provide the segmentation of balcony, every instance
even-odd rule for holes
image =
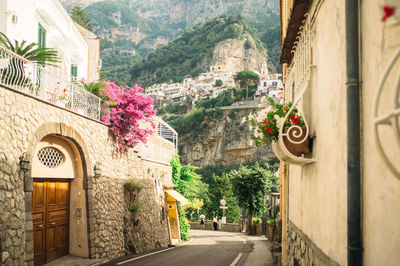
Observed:
[[[20,56],[0,46],[0,84],[23,93],[74,112],[92,119],[99,120],[101,112],[101,99],[87,91],[83,87],[81,83],[74,80],[66,73],[64,73],[56,67],[47,66],[45,67],[39,64],[31,62]]]
[[[69,76],[59,68],[50,66],[45,67],[39,64],[31,62],[1,46],[0,47],[0,85],[48,103],[73,112],[82,116],[95,120],[100,121],[102,109],[102,100],[95,95],[85,90],[82,84]],[[139,148],[144,158],[169,164],[172,154],[176,152],[178,143],[178,135],[175,130],[159,117],[154,117],[156,128],[154,135],[149,137],[148,145]]]

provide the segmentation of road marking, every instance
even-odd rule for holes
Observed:
[[[230,265],[231,266],[235,266],[238,262],[242,256],[243,254],[244,253],[239,253],[237,257],[235,259]]]
[[[137,257],[124,261],[117,263],[116,264],[116,265],[120,265],[133,261],[146,257],[156,254],[161,253],[167,251],[171,249],[173,249],[176,247],[172,247],[162,250],[147,254]]]

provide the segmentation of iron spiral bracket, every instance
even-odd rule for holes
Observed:
[[[400,69],[397,75],[397,80],[394,88],[392,100],[393,100],[391,110],[385,114],[381,115],[379,113],[379,105],[381,98],[382,93],[388,77],[394,68],[395,64],[400,57],[400,47],[385,69],[383,73],[379,82],[374,100],[373,122],[374,126],[374,135],[376,142],[379,154],[386,165],[389,169],[396,177],[400,179],[400,170],[399,172],[400,165],[399,156],[389,156],[388,151],[389,147],[383,147],[382,141],[382,137],[380,133],[383,132],[378,130],[382,126],[390,127],[394,135],[395,141],[397,144],[397,149],[400,150],[400,99]],[[392,149],[394,147],[390,147]]]
[[[309,127],[305,118],[304,120],[305,126],[301,127],[296,125],[292,125],[284,131],[284,123],[289,117],[289,116],[300,101],[308,87],[306,85],[289,110],[284,118],[278,123],[279,131],[279,136],[278,140],[272,143],[272,147],[275,154],[281,161],[296,165],[304,165],[316,162],[314,158],[306,158],[302,155],[303,156],[297,156],[291,153],[287,148],[284,139],[285,137],[288,143],[289,142],[293,144],[300,144],[304,142],[309,136]],[[304,117],[302,110],[299,110],[299,113]]]

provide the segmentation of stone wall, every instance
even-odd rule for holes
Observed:
[[[295,226],[292,222],[288,221],[287,228],[287,266],[301,266],[305,265],[326,266],[339,266],[339,264],[330,258],[319,248],[302,232]]]
[[[31,162],[35,148],[42,138],[50,134],[67,140],[74,144],[82,161],[83,171],[83,185],[86,196],[86,206],[82,206],[83,217],[87,217],[88,244],[89,248],[88,254],[90,258],[113,258],[134,251],[138,252],[150,249],[167,246],[169,237],[166,220],[160,222],[161,210],[164,205],[163,199],[157,196],[154,184],[156,179],[161,180],[165,183],[172,183],[171,176],[171,166],[143,160],[137,150],[131,149],[124,153],[119,152],[106,125],[100,122],[92,120],[75,113],[7,88],[0,87],[0,250],[0,265],[33,265],[32,192],[24,192],[24,185],[30,186],[32,180],[29,172],[24,175],[19,166],[20,162],[19,157],[26,152]],[[139,179],[154,185],[142,191],[139,200],[145,203],[143,208],[136,214],[139,219],[139,226],[127,226],[126,220],[131,214],[127,212],[124,202],[123,184],[127,178]],[[94,171],[94,165],[100,165],[102,174],[96,178]],[[128,242],[135,243],[136,247],[130,249]],[[131,237],[124,238],[127,233]]]

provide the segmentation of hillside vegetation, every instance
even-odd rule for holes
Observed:
[[[205,72],[212,63],[212,57],[214,50],[218,44],[227,39],[235,39],[246,40],[244,44],[246,49],[252,49],[265,50],[264,46],[258,37],[255,30],[249,27],[242,16],[232,16],[223,15],[207,22],[204,25],[185,30],[181,35],[167,44],[159,47],[154,51],[149,54],[147,58],[141,63],[134,65],[131,71],[131,77],[132,81],[137,82],[145,86],[168,81],[181,82],[187,74],[193,77],[198,76],[201,72]]]
[[[181,34],[183,30],[201,24],[222,14],[235,15],[241,14],[249,25],[257,30],[258,36],[271,27],[279,23],[279,0],[212,0],[199,0],[193,1],[181,0],[71,0],[60,0],[69,11],[76,5],[84,6],[87,16],[92,20],[94,33],[101,38],[101,56],[103,60],[103,66],[102,71],[107,79],[120,83],[129,83],[130,79],[129,69],[134,64],[141,61],[152,51],[160,45],[165,44],[170,40]],[[276,65],[270,64],[271,70],[276,69]]]

